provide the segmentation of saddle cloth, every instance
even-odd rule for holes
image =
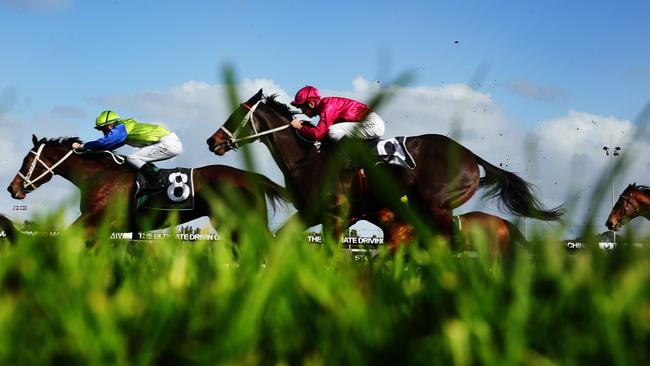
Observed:
[[[193,168],[176,168],[172,169],[161,169],[158,173],[164,184],[164,188],[160,190],[139,198],[136,204],[136,208],[140,209],[142,208],[158,210],[192,210],[194,207],[194,199]],[[136,193],[144,184],[145,180],[142,174],[138,173],[136,180]]]
[[[406,137],[402,136],[379,140],[374,148],[376,154],[387,164],[396,165],[411,169],[415,169],[416,164],[406,146]]]

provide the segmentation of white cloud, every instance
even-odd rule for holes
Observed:
[[[565,116],[540,123],[534,132],[538,139],[540,154],[543,158],[540,162],[540,172],[544,174],[543,184],[546,188],[553,186],[557,190],[564,191],[565,195],[576,194],[580,196],[579,208],[586,213],[592,210],[598,210],[599,224],[604,222],[611,206],[611,188],[606,190],[605,195],[594,202],[590,201],[593,191],[600,179],[605,179],[609,188],[611,183],[610,178],[611,168],[610,163],[618,164],[624,155],[627,163],[622,173],[613,178],[615,200],[626,185],[635,181],[646,185],[650,180],[650,158],[646,153],[649,147],[647,142],[639,138],[640,131],[637,125],[630,121],[570,110]],[[616,157],[606,155],[603,146],[610,146],[610,137],[612,147],[620,146],[623,155]]]

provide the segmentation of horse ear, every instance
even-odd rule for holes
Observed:
[[[36,146],[38,142],[38,139],[33,133],[32,137],[32,141],[34,146]]]
[[[258,101],[262,99],[263,95],[263,90],[261,87],[258,92],[246,102],[248,105],[252,105],[256,103]]]

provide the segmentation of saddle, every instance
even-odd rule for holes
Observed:
[[[404,168],[413,169],[417,166],[414,159],[406,146],[406,137],[402,136],[387,139],[378,139],[364,140],[364,141],[370,149],[370,153],[377,158],[375,165],[380,164],[385,164],[398,166]],[[361,167],[356,160],[345,153],[341,153],[345,163],[343,169],[346,171],[355,171]]]
[[[194,208],[194,198],[193,169],[177,167],[172,169],[160,169],[158,174],[165,186],[160,190],[150,193],[138,198],[135,203],[137,209],[172,210],[190,210]],[[146,180],[142,173],[137,172],[136,177],[136,189],[134,197],[137,197],[138,192],[145,184]]]
[[[411,169],[415,169],[416,164],[406,146],[406,137],[402,136],[391,138],[378,140],[376,144],[372,149],[372,152],[380,158],[381,162],[391,165],[395,165]]]

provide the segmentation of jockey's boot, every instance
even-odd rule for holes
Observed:
[[[365,164],[361,162],[351,154],[348,152],[340,152],[338,156],[341,156],[343,162],[342,166],[344,171],[355,171],[358,169],[363,168]],[[372,156],[377,156],[376,146],[380,139],[377,138],[363,140],[359,139],[356,140],[362,142],[361,148],[367,146]],[[344,141],[351,137],[344,137],[338,142]]]
[[[136,196],[136,197],[140,197],[144,195],[149,194],[161,190],[164,186],[163,182],[158,174],[158,169],[154,165],[150,163],[145,163],[140,169],[140,171],[143,175],[145,179],[145,186],[141,187]]]

